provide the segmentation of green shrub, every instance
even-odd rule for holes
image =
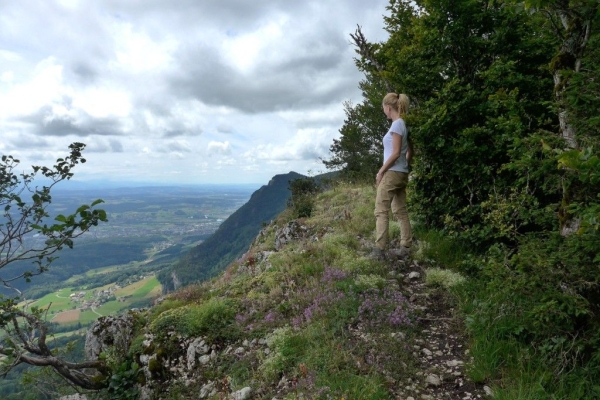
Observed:
[[[417,250],[415,254],[416,259],[436,264],[447,269],[458,271],[467,276],[476,276],[480,271],[483,264],[480,257],[469,248],[463,241],[436,230],[429,230],[420,225],[414,225],[414,234],[418,239],[417,246]]]
[[[363,292],[369,289],[383,289],[386,284],[386,279],[378,275],[370,274],[368,275],[358,275],[355,281],[356,287],[359,292]]]
[[[232,323],[233,323],[236,312],[233,302],[227,299],[212,298],[201,304],[192,304],[166,311],[159,315],[150,325],[150,330],[154,333],[159,334],[171,330],[181,335],[189,337],[206,335],[214,339],[229,339],[235,337],[235,330]]]
[[[307,177],[309,178],[301,178],[290,181],[290,188],[291,195],[288,201],[288,205],[293,211],[294,218],[306,218],[311,217],[315,202],[315,196],[320,190],[319,186],[313,178]]]
[[[180,307],[186,304],[183,300],[167,299],[154,306],[150,309],[151,314],[154,315],[159,315],[168,310]]]
[[[124,362],[114,371],[109,380],[109,385],[106,391],[111,399],[120,400],[133,400],[139,398],[139,391],[136,385],[139,383],[139,379],[142,371],[137,363],[126,362]]]
[[[471,351],[475,360],[471,369],[474,379],[498,379],[501,370],[506,388],[498,398],[514,398],[517,389],[529,387],[530,398],[596,399],[600,388],[596,383],[600,377],[600,320],[598,320],[600,275],[596,266],[600,241],[597,235],[584,233],[567,237],[551,234],[536,236],[532,235],[521,238],[518,253],[499,245],[490,250],[479,280],[465,285],[462,295],[462,309],[466,316],[466,324],[473,343]]]
[[[461,274],[445,269],[433,268],[426,269],[426,273],[425,284],[433,286],[440,286],[446,289],[456,286],[465,282],[465,278]]]
[[[398,221],[394,220],[390,220],[389,223],[389,228],[388,232],[390,240],[391,239],[400,238],[400,225]]]
[[[337,261],[335,265],[341,269],[349,272],[366,273],[372,272],[374,268],[380,267],[382,263],[375,262],[373,260],[366,257],[357,255],[355,252],[345,252]]]
[[[273,380],[277,378],[280,373],[284,373],[296,367],[300,358],[310,346],[310,344],[306,337],[299,333],[293,333],[289,325],[275,330],[265,338],[270,350],[269,356],[264,360],[259,369],[262,375],[268,380]]]

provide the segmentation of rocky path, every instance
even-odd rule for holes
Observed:
[[[417,330],[420,334],[413,345],[413,355],[418,361],[418,371],[414,376],[401,379],[397,382],[396,398],[406,400],[460,399],[464,400],[479,399],[491,399],[491,391],[487,386],[476,384],[469,380],[465,373],[465,366],[470,360],[465,337],[461,327],[462,321],[458,318],[449,295],[441,289],[434,289],[424,284],[425,272],[417,261],[396,260],[390,260],[391,276],[397,280],[402,290],[419,313]]]

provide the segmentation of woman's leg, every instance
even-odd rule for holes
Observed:
[[[406,187],[408,183],[408,174],[399,172],[399,183],[391,204],[392,211],[398,220],[400,224],[401,240],[400,245],[404,247],[411,247],[412,243],[412,229],[407,211],[406,198]]]
[[[375,241],[376,247],[382,250],[386,250],[388,245],[389,213],[394,195],[394,193],[397,189],[396,177],[394,171],[386,171],[380,183],[377,188],[377,195],[375,205],[375,210],[374,214],[376,218],[376,237]]]

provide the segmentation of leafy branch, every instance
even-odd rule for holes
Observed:
[[[0,222],[0,281],[2,285],[18,293],[18,297],[12,298],[0,296],[0,329],[4,334],[0,344],[0,353],[3,357],[0,372],[5,375],[14,367],[23,363],[34,366],[51,367],[70,384],[87,389],[97,389],[106,386],[105,380],[96,378],[105,368],[102,361],[98,360],[78,363],[73,363],[57,357],[47,343],[48,327],[44,310],[33,308],[29,311],[19,308],[18,303],[24,296],[12,283],[21,279],[29,282],[33,276],[44,273],[56,258],[55,254],[66,246],[72,248],[76,239],[101,222],[107,221],[106,211],[94,207],[104,201],[98,199],[89,205],[82,205],[73,214],[56,216],[52,222],[48,222],[51,217],[48,209],[52,201],[51,191],[58,183],[71,179],[75,165],[87,161],[81,156],[86,144],[74,143],[69,146],[70,153],[64,158],[59,158],[53,167],[32,166],[32,173],[16,172],[20,161],[9,155],[2,156],[0,163],[0,208],[3,212]],[[16,262],[31,262],[33,268],[6,277],[5,267]],[[41,188],[36,185],[40,178],[46,183]],[[92,369],[99,373],[90,375],[87,369]],[[43,240],[38,240],[35,236],[41,236]]]

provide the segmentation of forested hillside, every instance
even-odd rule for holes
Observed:
[[[384,24],[390,35],[385,43],[370,43],[359,28],[352,36],[357,52],[357,66],[364,74],[362,103],[346,105],[347,118],[325,164],[352,180],[372,182],[382,160],[381,138],[389,126],[381,109],[382,99],[387,92],[405,93],[412,99],[412,107],[406,119],[416,152],[409,188],[409,205],[412,217],[425,229],[445,236],[465,257],[455,267],[474,281],[466,308],[471,314],[466,322],[473,339],[474,356],[486,380],[506,379],[523,390],[518,398],[551,398],[600,398],[600,209],[600,116],[600,3],[596,0],[564,1],[525,1],[436,0],[432,1],[391,1]]]
[[[194,282],[202,281],[214,276],[223,270],[230,263],[246,251],[262,227],[264,223],[268,223],[286,208],[287,201],[290,196],[289,182],[304,176],[294,172],[274,176],[268,184],[254,192],[249,201],[225,220],[214,234],[191,250],[169,270],[160,274],[159,278],[165,290],[174,290],[177,281],[177,286],[184,286]]]

